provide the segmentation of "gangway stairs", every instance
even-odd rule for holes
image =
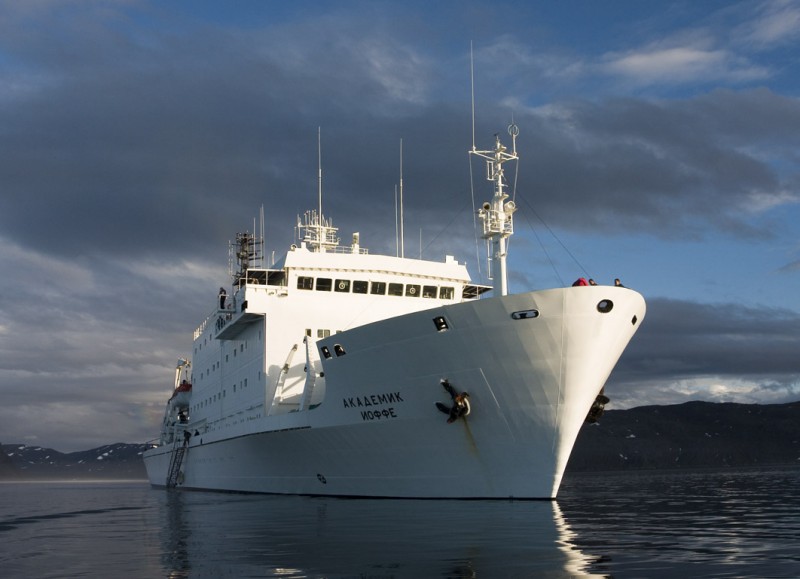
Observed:
[[[178,485],[178,480],[181,470],[180,470],[188,445],[188,437],[185,437],[181,445],[179,439],[176,439],[173,449],[168,471],[167,484],[166,483],[167,488],[174,488]]]

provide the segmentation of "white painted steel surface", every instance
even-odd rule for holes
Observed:
[[[639,294],[623,287],[598,286],[565,288],[480,300],[422,311],[359,327],[319,341],[317,347],[341,345],[347,354],[323,361],[326,389],[324,402],[311,410],[261,418],[242,425],[224,427],[192,437],[184,465],[184,487],[276,493],[339,495],[343,496],[541,498],[555,498],[574,441],[588,410],[645,314],[645,303]],[[472,413],[450,425],[434,403],[450,401],[439,380],[447,378],[459,391],[469,392]],[[148,451],[146,460],[153,485],[165,484],[169,446]],[[512,319],[512,312],[538,310],[538,318]],[[439,333],[432,319],[443,315],[450,328]],[[614,303],[609,313],[599,313],[597,306],[603,299]]]

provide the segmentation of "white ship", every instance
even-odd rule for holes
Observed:
[[[506,191],[503,164],[516,160],[516,127],[511,126],[511,152],[496,138],[494,149],[469,151],[486,160],[488,180],[493,183],[493,196],[478,212],[490,253],[493,286],[472,283],[465,265],[447,255],[442,262],[371,254],[360,246],[357,232],[348,247],[340,245],[337,230],[321,211],[313,210],[298,221],[300,241],[272,266],[263,267],[262,241],[253,234],[237,234],[232,291],[221,290],[212,312],[195,331],[192,360],[178,363],[175,390],[167,405],[160,437],[143,455],[150,482],[157,487],[352,497],[554,499],[580,427],[603,410],[605,382],[645,315],[645,301],[637,292],[618,286],[563,287],[508,295],[505,251],[516,208]]]

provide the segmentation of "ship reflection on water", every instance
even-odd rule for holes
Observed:
[[[164,493],[160,539],[165,574],[172,577],[214,576],[219,577],[268,576],[297,577],[474,577],[537,576],[542,577],[585,576],[592,559],[575,548],[575,536],[556,502],[468,501],[347,499],[226,494],[181,491]]]
[[[469,501],[344,499],[153,490],[141,481],[0,483],[0,567],[3,577],[105,577],[111,571],[121,577],[573,577],[798,577],[800,524],[800,467],[776,467],[769,469],[634,472],[573,474],[566,482],[557,501]]]

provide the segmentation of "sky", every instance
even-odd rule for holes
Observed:
[[[212,311],[219,286],[228,284],[228,243],[238,231],[250,230],[263,204],[267,250],[280,256],[292,242],[296,216],[317,205],[319,133],[321,137],[324,207],[346,243],[355,230],[370,253],[396,253],[395,200],[402,152],[406,255],[439,261],[454,254],[481,283],[487,274],[473,226],[473,206],[491,197],[483,166],[466,153],[473,146],[471,59],[474,72],[475,146],[487,150],[512,122],[519,127],[517,167],[508,173],[517,206],[508,264],[512,292],[568,285],[581,275],[609,284],[616,276],[647,299],[647,317],[607,384],[610,408],[706,401],[772,404],[800,398],[800,0],[552,2],[452,1],[278,1],[0,0],[0,315],[0,442],[48,446],[64,452],[156,438],[178,358],[190,355],[193,329]]]

